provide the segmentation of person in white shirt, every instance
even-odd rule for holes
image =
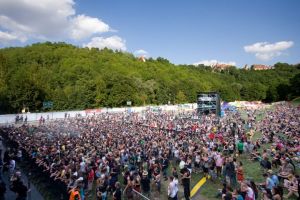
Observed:
[[[246,193],[246,199],[249,198],[247,199],[255,200],[255,195],[253,189],[245,183],[242,183],[241,187],[241,191]]]
[[[11,159],[9,163],[9,170],[11,176],[14,172],[16,165],[15,160],[13,159]]]
[[[181,160],[179,164],[179,169],[182,170],[185,166],[185,161],[183,160]]]
[[[174,175],[174,179],[173,180],[175,188],[176,196],[176,200],[177,198],[177,194],[179,190],[178,185],[179,181],[178,183],[178,176],[176,175]]]
[[[168,186],[168,195],[169,199],[173,200],[177,200],[177,198],[178,186],[175,186],[179,183],[176,184],[176,181],[174,181],[174,177],[172,176],[169,178],[170,182]]]
[[[84,160],[82,160],[82,162],[80,164],[80,171],[81,173],[85,173],[86,171],[85,166],[86,168],[86,164]]]
[[[179,150],[176,148],[174,152],[174,155],[176,164],[178,164],[180,159],[179,158]]]

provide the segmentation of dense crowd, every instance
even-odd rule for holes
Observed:
[[[9,165],[16,160],[21,161],[26,158],[32,160],[33,166],[40,169],[41,173],[46,174],[54,184],[63,188],[69,199],[86,199],[95,194],[96,198],[100,200],[106,200],[110,195],[114,200],[147,198],[152,199],[178,199],[180,196],[190,200],[191,178],[192,174],[200,172],[214,181],[221,181],[224,187],[220,191],[220,198],[228,200],[237,199],[253,200],[258,199],[258,191],[261,190],[264,199],[283,199],[282,187],[286,187],[288,192],[284,197],[288,198],[293,195],[299,196],[299,178],[295,172],[298,164],[300,153],[299,127],[300,118],[299,109],[283,104],[263,113],[258,110],[245,110],[246,116],[241,116],[241,112],[228,112],[224,118],[219,118],[213,115],[206,115],[197,120],[195,112],[182,113],[168,112],[118,113],[106,113],[84,117],[68,118],[32,125],[26,124],[22,126],[2,130],[2,135],[15,148],[7,149],[4,155],[4,162],[12,175],[16,168]],[[242,162],[238,162],[239,156],[245,156],[252,160],[259,163],[266,181],[262,183],[256,183],[246,177]],[[254,132],[262,132],[262,137],[258,139],[253,139]],[[270,149],[260,149],[264,143],[271,143]],[[265,116],[260,122],[256,118],[260,115]],[[163,185],[167,186],[167,191],[162,190]]]

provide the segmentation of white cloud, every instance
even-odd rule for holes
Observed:
[[[212,60],[203,60],[195,63],[192,65],[198,65],[202,64],[206,66],[213,66],[217,64],[224,64],[234,66],[236,66],[236,62],[232,61],[227,62],[219,61],[218,61],[214,59]]]
[[[110,49],[116,50],[120,50],[125,51],[126,49],[126,41],[121,38],[117,36],[112,36],[107,38],[99,37],[93,37],[89,43],[82,45],[85,47],[91,48],[93,47],[97,48],[102,49],[106,47]]]
[[[137,56],[141,56],[148,57],[149,55],[150,54],[146,51],[142,49],[141,49],[134,51],[134,54]]]
[[[71,38],[75,40],[80,39],[85,39],[93,35],[109,31],[111,27],[99,19],[84,15],[76,15],[75,5],[74,0],[40,0],[36,1],[30,0],[0,0],[0,31],[3,31],[15,34],[23,38],[34,39],[61,40]]]
[[[18,41],[22,42],[26,41],[26,38],[20,37],[13,33],[6,32],[0,31],[0,43],[5,44],[6,44],[13,41]]]
[[[18,39],[17,36],[14,35],[10,33],[0,31],[0,44],[3,43],[1,44],[6,44],[12,41],[14,41]]]
[[[72,19],[71,37],[75,39],[79,39],[86,38],[96,33],[101,33],[110,31],[109,30],[109,26],[97,18],[93,18],[88,16],[83,15],[79,15]]]
[[[9,31],[18,33],[20,35],[24,35],[30,38],[53,38],[67,35],[67,30],[70,25],[70,19],[75,13],[73,0],[41,0],[37,1],[11,0],[0,0],[0,11],[1,15],[0,20],[0,27]]]
[[[257,58],[260,60],[266,61],[270,60],[275,57],[282,55],[282,51],[283,51],[293,46],[293,41],[282,41],[271,44],[273,43],[264,42],[260,42],[250,45],[244,46],[245,53],[246,52],[255,54],[256,58]]]
[[[9,30],[13,30],[19,32],[26,32],[28,33],[33,32],[31,28],[26,26],[27,25],[23,25],[8,17],[3,15],[0,15],[0,23],[1,27],[2,27]]]

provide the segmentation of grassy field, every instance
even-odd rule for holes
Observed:
[[[262,177],[263,171],[260,166],[258,162],[251,161],[248,159],[248,155],[244,155],[240,157],[239,156],[237,160],[242,162],[246,179],[254,180],[256,184],[257,183],[261,183],[264,182],[264,181],[263,175]],[[216,198],[216,194],[218,193],[218,189],[222,188],[222,186],[218,180],[218,183],[213,183],[209,180],[200,190],[200,195],[204,197],[204,199],[211,200],[216,200],[221,198]],[[269,149],[271,145],[272,144],[263,144],[259,150],[260,152],[264,149]],[[263,111],[257,115],[257,121],[261,121],[264,116],[264,111]],[[255,132],[255,135],[253,136],[253,140],[257,140],[258,139],[262,136],[260,132]],[[300,98],[297,99],[297,100],[292,103],[295,105],[299,105],[300,103]],[[300,173],[300,169],[298,167],[296,171],[298,175]],[[292,200],[296,200],[297,198],[293,196],[293,197],[289,198]],[[246,113],[242,113],[242,117],[246,117]],[[287,191],[285,189],[284,194],[287,194]],[[262,196],[261,192],[259,195]],[[269,109],[273,109],[272,107]]]
[[[300,97],[296,98],[290,102],[292,103],[292,104],[297,106],[300,105]]]

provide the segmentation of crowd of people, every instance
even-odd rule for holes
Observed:
[[[53,185],[57,185],[60,193],[64,193],[62,198],[73,200],[78,199],[88,199],[93,196],[100,200],[106,200],[110,195],[114,200],[127,199],[172,199],[176,200],[180,197],[190,200],[191,180],[193,173],[201,173],[215,182],[219,181],[224,185],[220,192],[220,198],[227,200],[237,199],[256,200],[260,189],[264,199],[276,199],[288,198],[294,195],[299,197],[299,176],[295,173],[298,166],[300,153],[299,126],[300,113],[298,108],[284,104],[275,106],[273,110],[266,111],[262,120],[258,122],[257,117],[263,112],[258,110],[247,110],[244,117],[240,112],[228,112],[225,117],[219,118],[213,115],[206,115],[197,120],[195,112],[179,113],[171,112],[105,113],[83,117],[69,118],[41,123],[37,125],[25,124],[21,126],[2,129],[2,135],[10,147],[5,154],[4,163],[9,164],[15,159],[20,162],[24,159],[30,160],[33,168],[37,168],[41,174],[47,176]],[[243,156],[259,163],[265,182],[259,183],[247,178],[243,163],[238,159]],[[256,132],[262,132],[262,137],[258,139],[253,139]],[[270,149],[261,149],[266,142],[272,144]],[[283,197],[282,187],[287,187],[288,193]],[[15,169],[9,169],[11,174],[15,173]]]

